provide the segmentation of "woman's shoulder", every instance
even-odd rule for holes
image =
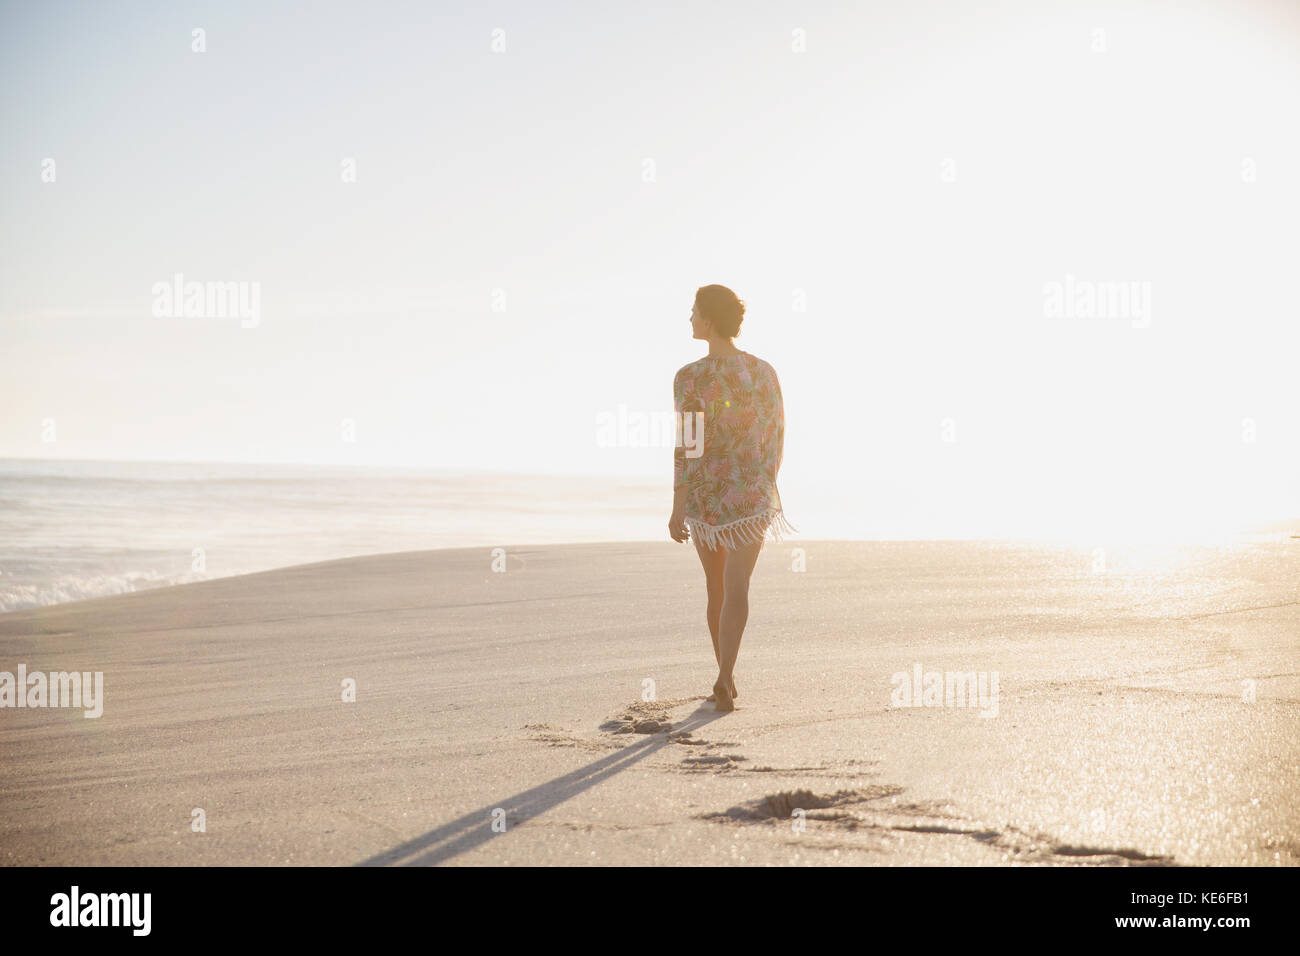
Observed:
[[[675,376],[675,380],[690,378],[694,378],[706,370],[708,363],[708,356],[702,358],[682,366],[677,372]]]
[[[691,379],[710,374],[725,368],[728,364],[739,360],[752,370],[775,379],[776,373],[772,365],[765,360],[745,351],[741,351],[722,360],[712,359],[707,355],[680,368],[675,375],[675,380]]]
[[[745,354],[753,367],[773,379],[777,378],[775,368],[767,361],[752,354],[746,352]]]

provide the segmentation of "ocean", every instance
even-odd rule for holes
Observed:
[[[49,461],[0,459],[0,612],[364,554],[460,547],[622,540],[667,540],[666,523],[671,504],[671,475],[658,484],[638,479],[603,479],[343,467],[200,463]]]
[[[359,555],[430,549],[612,541],[668,541],[666,524],[671,505],[671,474],[661,480],[385,469],[339,466],[64,461],[0,459],[0,613],[157,587]],[[1215,546],[1207,540],[1184,546],[1124,547],[1101,538],[1061,544],[1040,537],[898,533],[936,530],[900,520],[895,528],[873,519],[881,504],[853,507],[827,489],[818,488],[821,501],[803,494],[792,516],[799,530],[787,547],[813,540],[981,540],[1024,544],[1015,573],[1042,573],[1044,559],[1067,576],[1080,569],[1122,578],[1137,596],[1188,588],[1223,547],[1245,562],[1275,554],[1278,543],[1295,546],[1300,520],[1233,535]]]

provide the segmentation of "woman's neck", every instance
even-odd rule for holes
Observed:
[[[739,354],[740,351],[730,339],[710,339],[708,357],[711,358],[718,358],[730,355]]]

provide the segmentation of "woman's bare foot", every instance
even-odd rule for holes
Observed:
[[[722,682],[715,682],[713,689],[714,702],[716,711],[734,711],[734,703],[728,689],[723,687]]]
[[[738,698],[738,692],[734,680],[731,683],[731,691],[730,695],[733,699]],[[715,702],[716,698],[714,694],[710,694],[705,700],[709,702]]]

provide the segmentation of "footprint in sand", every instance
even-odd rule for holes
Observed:
[[[748,759],[738,754],[716,754],[711,755],[688,756],[681,761],[682,769],[693,772],[706,771],[711,772],[740,770],[739,764]]]
[[[795,810],[826,810],[870,802],[901,793],[903,788],[892,786],[882,785],[853,790],[841,790],[829,795],[819,795],[804,789],[777,792],[721,812],[701,815],[706,819],[753,822],[776,819],[788,819]],[[839,820],[843,815],[832,813],[831,818]]]
[[[1174,858],[1127,848],[1102,848],[1061,844],[1043,835],[1030,833],[1012,825],[992,828],[951,815],[937,805],[899,802],[896,798],[905,788],[892,785],[878,785],[854,790],[842,790],[823,795],[803,789],[777,792],[721,812],[700,814],[698,818],[723,823],[758,825],[789,820],[796,810],[803,811],[807,819],[845,830],[861,829],[936,838],[968,838],[1005,852],[1003,858],[1015,857],[1018,862],[1062,865],[1157,866],[1174,864]]]
[[[618,717],[610,719],[599,725],[599,729],[607,733],[620,734],[653,734],[670,732],[674,726],[671,717],[671,709],[690,702],[690,699],[669,699],[671,700],[641,701],[629,705]]]

